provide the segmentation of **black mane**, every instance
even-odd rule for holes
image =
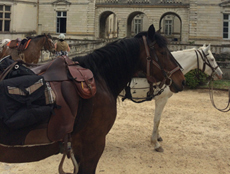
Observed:
[[[88,68],[93,72],[96,79],[100,76],[105,80],[108,86],[115,97],[117,97],[126,84],[130,81],[134,74],[137,70],[138,62],[140,54],[140,39],[136,38],[131,38],[129,39],[123,39],[110,43],[105,46],[94,51],[92,53],[82,57],[76,57],[71,59],[79,62],[81,66]]]
[[[167,43],[168,45],[167,40],[167,39],[159,33],[157,32],[155,32],[155,37],[156,43],[157,43],[159,47],[164,48],[162,47],[167,47]],[[141,38],[143,35],[147,37],[147,33],[148,32],[145,31],[141,32],[136,35],[135,34],[135,38]]]

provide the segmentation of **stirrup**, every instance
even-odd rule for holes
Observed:
[[[63,166],[66,155],[68,154],[70,157],[74,167],[74,173],[72,174],[77,174],[79,169],[78,163],[77,162],[74,156],[74,154],[72,148],[71,142],[70,142],[68,134],[67,134],[64,139],[64,148],[63,155],[61,161],[59,165],[59,174],[71,174],[69,173],[65,173],[63,169]]]

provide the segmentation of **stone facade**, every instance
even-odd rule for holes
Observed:
[[[4,11],[6,6],[10,6],[10,31],[4,31],[1,27],[0,34],[0,39],[4,39],[9,38],[7,39],[22,38],[28,34],[36,34],[37,24],[37,19],[38,21],[37,14],[38,7],[37,4],[37,0],[25,0],[21,1],[17,0],[1,0],[0,3],[0,7],[4,8],[1,10],[0,8],[0,13],[2,13],[2,17],[0,17],[0,20],[4,18]],[[0,26],[4,24],[2,22]]]
[[[0,31],[0,39],[11,38],[9,39],[14,39],[18,37],[23,37],[28,34],[36,34],[49,33],[53,36],[58,36],[60,32],[57,32],[58,20],[57,12],[66,12],[67,14],[64,19],[60,18],[60,21],[66,25],[66,39],[77,39],[96,40],[104,37],[108,31],[104,28],[109,16],[113,14],[115,22],[113,20],[113,25],[117,27],[113,32],[115,37],[121,38],[132,35],[132,20],[138,15],[144,15],[145,19],[141,30],[146,30],[150,24],[154,24],[155,28],[158,29],[163,25],[164,17],[168,15],[173,15],[177,18],[177,22],[173,24],[180,32],[176,34],[178,42],[183,44],[190,43],[200,44],[207,43],[211,43],[217,45],[229,44],[229,39],[223,39],[223,14],[230,14],[230,1],[225,0],[0,0],[0,6],[6,4],[11,6],[11,18],[10,31]]]

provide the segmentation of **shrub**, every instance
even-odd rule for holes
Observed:
[[[186,81],[186,86],[191,89],[195,89],[196,88],[200,85],[202,85],[206,83],[206,80],[208,76],[201,71],[196,69],[197,70],[192,70],[185,75]]]

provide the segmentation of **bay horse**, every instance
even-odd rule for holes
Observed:
[[[182,91],[184,87],[185,79],[179,65],[169,51],[167,47],[167,43],[165,38],[155,31],[154,25],[151,25],[147,32],[140,34],[133,38],[127,38],[116,41],[94,51],[86,56],[71,59],[79,62],[81,66],[91,70],[94,75],[96,86],[96,93],[91,99],[84,99],[79,97],[76,92],[72,93],[70,89],[74,88],[73,84],[65,86],[69,81],[60,82],[63,84],[63,92],[68,96],[67,101],[70,105],[75,105],[76,101],[79,100],[79,105],[71,108],[77,112],[73,130],[71,133],[71,142],[74,156],[80,167],[73,173],[84,174],[95,174],[96,168],[99,160],[105,148],[105,144],[106,136],[112,127],[115,121],[117,112],[117,99],[119,94],[130,81],[135,73],[142,71],[149,75],[149,80],[153,79],[159,81],[165,81],[165,83],[170,85],[170,90],[176,93]],[[61,152],[62,143],[58,141],[48,144],[27,146],[21,136],[35,127],[30,127],[24,130],[13,132],[7,128],[0,119],[0,162],[16,163],[38,161]],[[11,142],[8,141],[10,135],[14,135],[15,139],[11,138]],[[41,137],[37,132],[36,137]]]
[[[202,71],[209,76],[213,77],[215,79],[213,80],[221,79],[223,73],[217,64],[215,59],[211,51],[211,47],[210,43],[207,47],[205,44],[203,46],[197,49],[195,49],[195,48],[172,52],[172,54],[175,58],[181,65],[183,68],[183,74],[185,74],[192,70],[197,69],[201,70]],[[157,152],[163,152],[163,149],[159,142],[163,140],[160,135],[159,133],[159,129],[160,121],[163,110],[165,107],[168,100],[173,94],[169,89],[170,88],[166,87],[161,94],[157,96],[154,98],[155,102],[155,107],[154,122],[153,129],[151,137],[151,143],[153,144],[154,148]],[[149,85],[146,79],[144,78],[133,78],[130,86],[131,88],[131,92],[132,96],[135,101],[142,100],[146,98],[146,91],[148,91]],[[126,91],[122,91],[120,95],[120,96],[124,96]],[[157,88],[158,84],[153,85]]]
[[[14,60],[21,59],[25,62],[28,63],[32,63],[37,64],[41,55],[41,51],[44,47],[44,50],[53,53],[55,52],[55,49],[54,44],[52,38],[50,34],[44,34],[42,35],[38,35],[34,37],[27,37],[27,41],[28,40],[25,44],[25,45],[28,43],[27,47],[25,49],[19,50],[19,48],[17,47],[11,48],[6,44],[10,42],[9,41],[2,45],[2,51],[0,54],[0,59],[7,56],[7,55],[11,55],[12,59]]]

